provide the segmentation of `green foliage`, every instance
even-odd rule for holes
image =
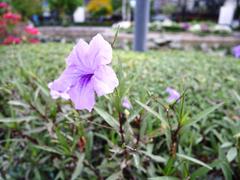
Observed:
[[[98,11],[90,13],[92,14],[90,15],[94,18],[98,18],[104,16],[108,14],[108,10],[104,7],[101,7]]]
[[[57,10],[61,13],[70,13],[70,14],[74,12],[74,11],[78,6],[82,6],[83,4],[83,0],[48,0],[48,1],[50,5],[51,9],[56,10]]]
[[[52,101],[46,84],[55,79],[65,67],[65,58],[73,46],[69,44],[40,44],[36,45],[9,46],[0,48],[0,110],[0,179],[19,179],[23,178],[38,179],[97,179],[130,179],[135,176],[141,179],[189,179],[223,177],[227,179],[239,178],[240,166],[240,97],[240,86],[239,82],[240,62],[230,57],[222,58],[205,54],[195,51],[190,52],[166,50],[162,51],[151,51],[147,53],[137,53],[118,50],[114,52],[113,65],[119,77],[120,85],[115,93],[105,97],[98,98],[96,107],[93,112],[79,111],[74,110],[71,103],[60,99]],[[171,105],[166,102],[167,95],[165,90],[169,85],[181,92],[182,96],[179,102]],[[121,108],[121,99],[123,96],[128,96],[134,108],[128,111]],[[121,136],[120,126],[124,132],[124,140]]]
[[[171,3],[167,4],[169,3],[165,4],[161,9],[162,9],[162,13],[168,15],[170,15],[174,13],[175,11],[176,13],[177,7],[177,6],[173,4],[169,4]]]
[[[41,2],[43,1],[39,0],[31,0],[31,2],[28,1],[30,0],[11,0],[10,4],[12,5],[14,9],[18,12],[25,18],[29,18],[34,14],[40,14],[42,11]]]
[[[112,7],[114,11],[120,11],[122,6],[122,0],[112,0],[111,3],[112,3]]]

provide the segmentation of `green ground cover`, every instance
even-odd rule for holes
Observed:
[[[22,178],[43,179],[75,179],[80,175],[82,179],[103,179],[109,177],[109,179],[143,179],[163,176],[178,179],[205,177],[223,177],[227,179],[233,179],[239,177],[240,167],[240,61],[230,57],[221,57],[209,55],[196,51],[179,51],[173,50],[151,51],[147,53],[137,53],[118,50],[114,51],[113,66],[117,73],[120,80],[120,85],[116,93],[129,97],[133,107],[129,112],[123,111],[126,122],[124,122],[125,144],[121,145],[121,139],[118,133],[118,115],[115,108],[114,94],[99,98],[96,107],[93,112],[73,110],[71,103],[61,100],[51,100],[47,84],[58,77],[65,66],[65,59],[73,46],[69,44],[40,44],[38,45],[28,45],[0,47],[0,169],[0,179],[17,179]],[[183,94],[185,92],[184,101],[175,104],[175,111],[165,112],[169,106],[166,101],[167,95],[165,91],[166,87],[173,87]],[[172,153],[172,144],[179,120],[184,127],[180,129],[177,135],[177,153]],[[171,130],[166,122],[170,122]]]

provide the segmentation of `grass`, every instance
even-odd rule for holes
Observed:
[[[47,83],[57,78],[65,66],[65,59],[72,48],[72,44],[40,44],[38,45],[28,45],[0,47],[0,110],[0,179],[17,179],[27,177],[33,179],[75,179],[80,176],[84,179],[115,179],[120,178],[131,179],[162,178],[183,179],[188,178],[192,179],[203,178],[223,177],[227,179],[237,179],[240,175],[240,130],[240,85],[239,81],[240,61],[230,57],[220,57],[209,55],[196,51],[189,52],[172,50],[152,51],[145,53],[137,53],[118,50],[114,51],[113,66],[117,73],[120,80],[119,90],[112,95],[99,98],[95,109],[92,113],[74,110],[70,102],[59,100],[52,100],[49,95]],[[118,131],[118,114],[116,105],[119,101],[116,96],[120,94],[122,96],[128,96],[134,108],[128,111],[120,108],[124,117],[124,130],[125,142],[121,145],[121,137]],[[183,99],[173,107],[166,102],[167,95],[164,90],[169,86],[178,90],[181,94],[185,94]],[[176,141],[175,153],[171,152],[173,145]],[[170,113],[165,111],[170,108]]]

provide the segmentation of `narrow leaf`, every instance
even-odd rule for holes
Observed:
[[[148,180],[180,180],[176,177],[166,176],[160,176],[156,177],[148,178]]]
[[[107,123],[116,130],[118,131],[119,129],[119,124],[117,120],[105,111],[104,110],[97,107],[94,107],[95,110]]]
[[[148,106],[144,104],[137,100],[134,100],[147,111],[160,120],[162,123],[167,125],[168,124],[163,117],[160,116],[159,113],[158,113]]]
[[[120,171],[118,172],[117,172],[108,177],[106,180],[117,180],[122,178],[120,178],[122,173],[121,171]]]
[[[65,155],[63,153],[56,150],[50,147],[46,146],[34,145],[35,148],[43,150],[49,152],[58,154],[63,155]]]
[[[231,162],[236,158],[237,154],[237,148],[236,147],[232,147],[228,152],[226,157],[229,163],[230,162]]]
[[[223,105],[223,103],[219,103],[221,104],[218,104],[207,109],[203,111],[194,117],[193,116],[193,121],[191,121],[184,126],[189,126],[194,124],[201,120],[202,119],[206,117],[212,112],[219,108],[219,107]]]
[[[212,167],[211,167],[203,162],[199,160],[189,156],[177,153],[177,156],[181,158],[185,159],[192,162],[203,166],[211,170],[212,170]]]
[[[83,169],[83,163],[85,155],[84,154],[80,154],[79,156],[78,154],[78,160],[77,165],[72,175],[71,180],[74,180],[78,178],[78,177],[81,173]]]
[[[165,163],[166,161],[166,159],[158,155],[154,155],[148,152],[144,151],[139,151],[142,153],[147,156],[153,160],[157,162]]]
[[[18,101],[8,101],[8,104],[15,106],[19,106],[25,108],[29,108],[29,105],[25,103]]]
[[[36,116],[29,116],[25,117],[13,118],[2,118],[1,117],[0,122],[5,123],[13,123],[28,122],[34,120],[38,119],[37,118]]]

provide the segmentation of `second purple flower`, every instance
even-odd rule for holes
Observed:
[[[168,104],[169,103],[173,103],[175,101],[179,100],[180,96],[180,93],[176,90],[170,87],[169,86],[166,90],[166,91],[169,95],[167,99]]]
[[[233,55],[237,58],[240,58],[240,45],[233,47],[232,50]]]

